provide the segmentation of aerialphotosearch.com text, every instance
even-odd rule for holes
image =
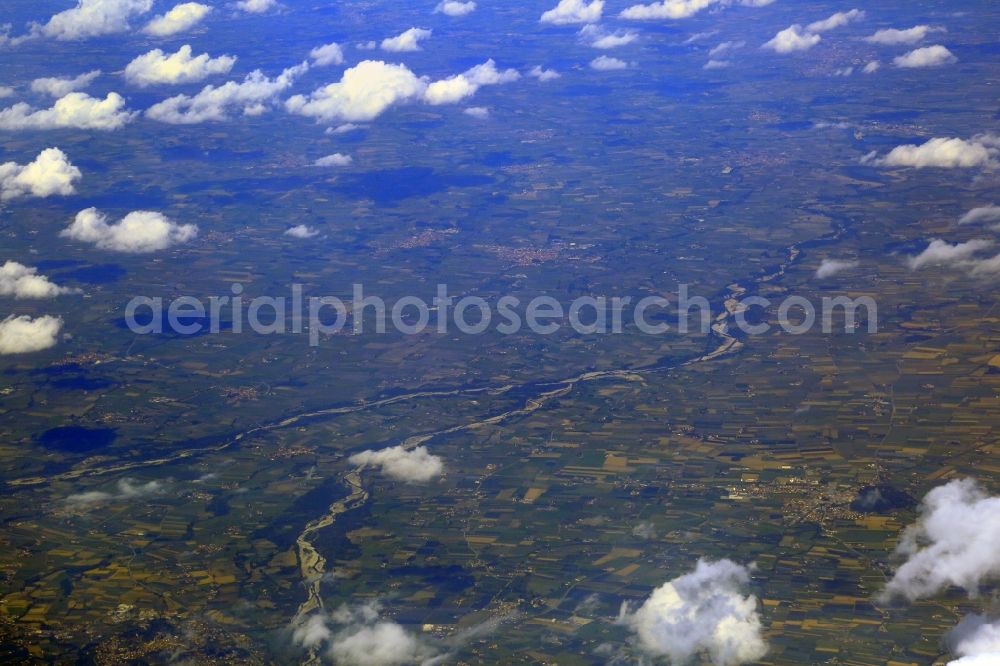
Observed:
[[[511,295],[494,296],[489,299],[478,296],[453,296],[444,283],[437,286],[436,295],[428,300],[417,296],[403,296],[390,302],[366,292],[362,284],[353,285],[351,297],[307,296],[302,285],[293,284],[288,295],[247,297],[241,284],[232,284],[229,295],[204,298],[183,296],[167,301],[161,297],[137,296],[126,305],[125,320],[128,330],[140,335],[171,333],[182,335],[253,332],[260,335],[307,334],[312,347],[320,344],[322,337],[346,332],[358,335],[392,331],[409,336],[429,332],[477,335],[493,331],[507,336],[527,331],[540,335],[552,335],[567,327],[582,335],[619,334],[632,329],[650,335],[697,332],[707,333],[721,325],[749,336],[769,334],[776,326],[786,334],[801,335],[814,331],[855,333],[864,330],[872,334],[878,330],[878,307],[871,297],[824,297],[816,303],[802,296],[789,296],[777,302],[760,296],[728,299],[724,308],[714,310],[708,298],[691,294],[689,285],[679,285],[672,299],[664,296],[581,296],[566,303],[546,294],[528,299]]]

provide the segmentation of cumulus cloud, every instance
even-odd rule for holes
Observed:
[[[337,135],[344,134],[363,129],[367,126],[351,123],[345,123],[335,127],[327,128],[324,134],[333,135]]]
[[[213,9],[209,6],[195,2],[188,2],[177,5],[163,15],[156,16],[143,28],[143,32],[149,35],[160,37],[173,35],[187,30],[193,27],[203,20]]]
[[[258,14],[267,12],[272,10],[278,8],[279,4],[276,0],[241,0],[235,4],[238,9],[245,12]]]
[[[865,17],[865,12],[858,9],[853,9],[849,11],[836,13],[826,19],[810,23],[805,29],[811,33],[819,33],[824,32],[838,28]]]
[[[947,666],[996,666],[1000,661],[1000,652],[994,652],[974,656],[964,657],[954,661],[948,662]]]
[[[316,90],[308,96],[296,95],[287,100],[286,107],[289,112],[326,121],[336,120],[357,122],[373,120],[395,104],[421,97],[427,86],[426,81],[418,77],[404,65],[394,65],[379,61],[364,61],[345,71],[340,81]]]
[[[928,34],[940,32],[947,32],[944,28],[925,25],[920,25],[905,29],[880,29],[870,36],[865,38],[866,42],[883,45],[890,45],[913,44],[922,41]]]
[[[51,108],[37,110],[25,103],[19,103],[0,111],[0,130],[43,130],[65,128],[104,130],[120,129],[136,115],[125,108],[125,100],[115,92],[109,93],[105,99],[94,98],[82,92],[72,92],[57,100]]]
[[[780,54],[785,54],[800,51],[804,51],[810,49],[819,43],[823,39],[820,35],[807,32],[801,26],[796,24],[789,27],[779,32],[769,41],[763,45],[763,48],[772,50]]]
[[[48,77],[35,79],[31,84],[31,90],[36,93],[48,95],[55,98],[60,98],[72,92],[78,91],[90,85],[90,84],[103,73],[99,70],[93,70],[75,77]]]
[[[595,70],[600,71],[610,71],[628,69],[628,63],[619,59],[607,56],[599,56],[590,62],[590,67]]]
[[[259,69],[252,72],[241,82],[230,81],[219,86],[207,86],[194,96],[178,95],[167,99],[149,108],[146,112],[147,117],[162,122],[173,124],[193,124],[205,122],[226,120],[232,112],[241,110],[245,115],[259,115],[285,90],[289,88],[297,78],[308,70],[309,64],[305,63],[286,69],[276,78],[268,78]]]
[[[353,159],[351,156],[339,153],[335,153],[318,159],[314,162],[314,166],[319,167],[345,167],[353,164]]]
[[[552,69],[546,69],[541,66],[534,66],[528,75],[533,78],[537,79],[541,82],[546,82],[561,78],[561,75],[556,71]]]
[[[654,523],[648,521],[640,523],[633,528],[632,535],[642,539],[648,540],[656,537],[656,531]]]
[[[819,279],[827,279],[841,273],[855,268],[860,264],[856,261],[850,261],[831,259],[824,259],[814,275]]]
[[[168,484],[160,481],[150,481],[141,485],[132,479],[121,479],[112,491],[90,491],[83,493],[69,495],[65,499],[65,504],[78,508],[84,508],[99,504],[116,501],[134,500],[159,496],[166,492]]]
[[[718,4],[720,0],[666,0],[650,4],[632,6],[621,12],[620,17],[635,20],[676,19],[688,18],[713,5]]]
[[[468,15],[477,9],[477,3],[471,0],[464,2],[453,0],[444,0],[435,7],[435,13],[442,13],[448,16],[456,17]]]
[[[421,663],[437,655],[437,650],[420,638],[397,623],[379,619],[381,608],[377,602],[352,607],[344,605],[328,616],[321,614],[314,615],[292,630],[293,643],[304,648],[321,651],[333,662],[347,666],[402,666],[406,664]]]
[[[992,204],[987,206],[974,208],[960,218],[959,224],[972,224],[986,222],[1000,222],[1000,207]]]
[[[710,58],[716,58],[727,54],[746,46],[746,42],[741,40],[742,41],[726,41],[719,44],[711,49],[708,54]]]
[[[712,562],[701,560],[693,572],[679,577],[662,585],[634,612],[624,604],[618,621],[635,632],[641,649],[655,657],[667,657],[671,663],[683,664],[703,654],[715,666],[735,666],[760,660],[769,649],[763,637],[756,596],[743,596],[743,590],[750,581],[747,568],[726,560]]]
[[[865,16],[865,11],[853,9],[849,11],[836,13],[826,19],[821,20],[811,23],[804,28],[798,24],[793,25],[777,33],[773,38],[763,45],[763,48],[782,54],[808,50],[820,43],[822,39],[820,33],[829,31],[848,24]]]
[[[332,65],[341,65],[344,61],[344,57],[342,47],[337,43],[330,43],[315,48],[311,50],[310,55],[314,65],[322,67]]]
[[[881,69],[881,64],[878,60],[868,62],[864,67],[862,71],[867,74],[871,74],[876,72]]]
[[[12,316],[0,322],[0,355],[5,355],[38,352],[56,346],[58,335],[63,325],[62,319],[46,315],[33,319],[27,315],[16,317]]]
[[[971,657],[991,654],[996,658],[1000,658],[1000,620],[991,620],[984,615],[970,615],[961,621],[948,635],[948,643],[954,653],[962,657]]]
[[[404,446],[398,446],[377,451],[369,450],[349,457],[350,464],[357,466],[372,466],[379,467],[384,474],[392,478],[408,482],[425,482],[439,476],[443,473],[444,467],[442,459],[429,453],[426,447],[419,447],[409,451]]]
[[[983,239],[972,240],[961,243],[951,244],[941,239],[933,239],[925,250],[919,254],[909,259],[908,264],[912,270],[918,270],[930,266],[936,266],[960,264],[966,263],[978,253],[993,246],[992,241]]]
[[[714,70],[723,69],[727,68],[731,66],[731,62],[726,60],[721,60],[710,59],[703,67],[703,69],[708,70]]]
[[[190,224],[180,225],[157,212],[145,211],[137,211],[129,213],[119,222],[111,224],[106,216],[102,214],[95,208],[89,208],[78,213],[73,223],[66,229],[61,232],[60,236],[96,245],[99,249],[128,253],[147,253],[165,249],[191,240],[197,236],[198,230],[197,226]]]
[[[305,224],[301,224],[287,229],[284,233],[288,236],[299,239],[308,239],[319,235],[319,231]]]
[[[996,166],[997,138],[989,135],[981,135],[969,141],[957,138],[934,138],[921,145],[910,144],[897,146],[884,157],[880,158],[874,151],[862,159],[863,164],[885,167],[940,168],[965,168]]]
[[[733,4],[750,7],[762,7],[772,4],[775,0],[663,0],[655,3],[634,5],[622,11],[620,15],[624,19],[639,20],[680,19],[691,17],[704,10],[714,6],[725,7]],[[708,33],[701,33],[687,42],[696,41],[699,37],[703,38]]]
[[[131,19],[146,13],[152,8],[153,0],[77,0],[77,6],[55,14],[44,25],[34,24],[31,31],[32,36],[41,36],[64,40],[76,40],[128,31],[130,27],[129,23]]]
[[[639,37],[637,32],[629,30],[620,30],[613,32],[608,32],[598,25],[591,24],[585,26],[580,30],[579,35],[583,42],[594,48],[601,49],[609,49],[627,45],[637,41]]]
[[[22,165],[12,162],[0,164],[0,200],[8,200],[25,196],[29,196],[42,198],[55,195],[69,196],[75,192],[74,183],[82,178],[82,172],[71,163],[66,155],[58,148],[44,149],[30,164]]]
[[[461,74],[432,83],[428,86],[424,94],[424,100],[433,105],[438,105],[458,102],[475,94],[482,86],[506,84],[519,80],[520,75],[515,69],[498,70],[494,60],[490,59],[484,63],[474,67]]]
[[[587,23],[594,23],[599,22],[602,16],[605,3],[604,0],[594,0],[589,3],[585,0],[560,0],[556,7],[543,13],[540,19],[541,22],[559,25]]]
[[[65,294],[78,293],[78,290],[60,287],[52,282],[45,276],[39,275],[36,268],[25,266],[15,261],[7,261],[0,269],[0,296],[12,296],[17,299],[37,299],[52,298]]]
[[[213,58],[206,54],[192,56],[192,46],[184,45],[175,53],[167,55],[161,49],[155,49],[134,59],[126,66],[124,76],[132,84],[144,87],[160,84],[181,84],[201,81],[212,75],[229,73],[236,61],[236,57],[225,55]]]
[[[963,619],[949,634],[948,641],[953,652],[963,658],[956,661],[949,662],[948,666],[966,666],[970,665],[991,666],[1000,663],[1000,620],[991,620],[985,616],[977,615],[972,615]]]
[[[905,530],[895,553],[905,559],[881,595],[883,600],[902,598],[912,601],[933,596],[952,586],[962,588],[972,595],[976,595],[982,583],[1000,578],[1000,497],[991,497],[974,479],[960,479],[931,490],[924,499],[917,522]]]
[[[0,99],[6,98],[14,95],[15,91],[12,87],[6,86],[0,86]]]
[[[432,36],[432,30],[413,27],[394,37],[384,39],[381,43],[381,49],[390,52],[412,52],[421,51],[420,42]]]
[[[488,108],[484,107],[468,107],[463,112],[464,114],[477,119],[485,120],[490,118],[490,112]]]
[[[896,67],[905,68],[924,68],[937,67],[955,63],[958,59],[945,47],[941,45],[935,45],[916,49],[894,59],[893,62]]]

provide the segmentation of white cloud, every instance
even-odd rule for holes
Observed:
[[[118,480],[114,491],[90,491],[83,493],[69,495],[65,498],[65,503],[75,508],[88,508],[98,504],[114,501],[134,500],[154,497],[162,495],[167,489],[168,483],[154,480],[140,485],[132,479],[126,479]]]
[[[974,656],[966,657],[956,660],[948,662],[947,666],[997,666],[1000,662],[1000,652],[994,652]]]
[[[394,37],[384,39],[381,43],[381,49],[390,52],[412,52],[421,51],[420,42],[432,36],[432,30],[413,27]]]
[[[168,55],[159,49],[155,49],[132,60],[126,67],[124,73],[125,77],[130,83],[143,87],[160,84],[181,84],[201,81],[212,75],[229,73],[236,61],[236,57],[225,55],[213,58],[206,54],[192,57],[192,46],[184,45],[175,53]]]
[[[708,70],[715,70],[728,68],[732,65],[730,61],[710,59],[703,67],[703,69]]]
[[[350,464],[357,466],[373,466],[380,467],[383,474],[396,479],[408,482],[425,482],[442,475],[444,467],[442,459],[429,453],[425,447],[419,447],[412,450],[408,450],[402,446],[398,446],[377,451],[370,450],[351,456],[349,460]]]
[[[193,27],[203,20],[212,10],[210,6],[194,2],[188,2],[177,5],[163,15],[156,16],[143,28],[143,32],[150,35],[160,37],[173,35],[187,30]]]
[[[995,166],[997,153],[996,138],[989,135],[981,135],[969,141],[957,138],[934,138],[921,145],[910,144],[898,146],[881,159],[873,152],[861,160],[863,164],[886,167],[939,168],[966,168]]]
[[[236,7],[244,12],[257,14],[266,12],[278,8],[279,4],[276,0],[241,0],[236,3]]]
[[[16,317],[12,316],[0,322],[0,355],[30,353],[44,350],[53,347],[57,342],[58,335],[63,325],[62,319],[46,315],[33,319],[27,315]]]
[[[1000,621],[990,619],[980,615],[972,615],[963,619],[949,634],[948,641],[953,652],[963,658],[952,662],[948,666],[977,664],[985,666],[994,666],[1000,663]]]
[[[649,4],[633,5],[622,11],[620,17],[633,20],[657,20],[664,19],[673,20],[691,17],[702,11],[714,6],[725,7],[733,5],[739,5],[749,7],[763,7],[771,4],[776,0],[663,0]],[[695,34],[684,43],[691,43],[718,33],[716,31]]]
[[[826,19],[810,23],[805,29],[811,33],[819,33],[824,32],[838,28],[865,17],[865,12],[858,9],[853,9],[849,11],[836,13]]]
[[[895,66],[902,68],[922,68],[937,67],[955,63],[958,59],[945,47],[941,45],[935,45],[916,49],[894,59]]]
[[[995,277],[1000,271],[1000,254],[990,258],[982,259],[978,259],[970,262],[967,266],[971,275],[977,277],[984,276]]]
[[[442,80],[431,83],[424,93],[424,100],[433,105],[455,103],[472,96],[483,86],[505,84],[519,80],[520,75],[515,69],[498,70],[494,60],[490,59],[484,63],[474,67],[461,74]]]
[[[805,32],[801,25],[793,25],[775,34],[775,37],[763,45],[763,48],[772,50],[780,54],[785,54],[800,51],[804,51],[810,49],[819,43],[822,39],[821,35]]]
[[[0,99],[6,98],[14,95],[15,91],[12,87],[6,86],[0,86]]]
[[[463,111],[464,114],[477,119],[485,120],[490,118],[490,112],[488,108],[484,107],[470,107]]]
[[[933,239],[925,250],[919,254],[909,259],[908,264],[912,270],[918,270],[930,266],[936,266],[967,263],[976,254],[983,250],[990,248],[993,244],[991,240],[978,239],[952,245],[941,239]]]
[[[435,649],[397,623],[378,619],[381,609],[377,601],[353,607],[342,606],[328,617],[320,614],[314,615],[293,629],[292,639],[295,644],[304,648],[322,650],[329,659],[345,666],[402,666],[406,664],[424,663],[438,654]]]
[[[314,166],[319,167],[345,167],[353,164],[353,159],[351,156],[339,153],[335,153],[318,159],[314,162]]]
[[[636,633],[641,649],[655,657],[667,657],[671,663],[682,664],[704,654],[714,666],[735,666],[760,660],[767,653],[767,645],[763,637],[757,597],[743,595],[743,590],[750,581],[747,569],[728,560],[713,562],[701,560],[694,571],[661,585],[634,613],[624,604],[618,621]]]
[[[642,539],[646,539],[647,540],[656,538],[656,531],[655,524],[649,521],[645,521],[635,526],[632,531],[632,535]]]
[[[592,69],[600,71],[610,71],[627,69],[629,64],[619,59],[607,56],[600,56],[591,61],[590,66]]]
[[[115,92],[110,93],[102,100],[80,92],[72,92],[56,101],[52,108],[37,110],[24,103],[19,103],[0,112],[0,130],[33,130],[67,128],[104,130],[112,130],[121,128],[133,118],[134,114],[125,109],[125,100]]]
[[[57,148],[44,149],[30,164],[22,165],[12,162],[0,164],[0,200],[8,200],[24,196],[29,196],[42,198],[55,195],[69,196],[75,192],[74,183],[82,178],[80,170],[71,163],[65,154]]]
[[[746,42],[741,40],[742,41],[726,41],[719,44],[711,49],[708,54],[710,58],[715,58],[742,48],[746,46]]]
[[[1000,578],[1000,497],[991,497],[974,479],[961,479],[933,489],[924,499],[917,522],[904,531],[896,552],[906,559],[889,582],[881,596],[883,600],[902,598],[912,601],[933,596],[952,586],[963,588],[971,595],[977,595],[980,584]]]
[[[241,83],[231,81],[219,86],[207,86],[195,96],[177,95],[152,106],[146,112],[147,117],[162,122],[173,124],[193,124],[210,121],[225,121],[231,112],[240,110],[246,115],[259,115],[276,99],[279,94],[290,87],[296,79],[309,69],[308,62],[286,69],[280,75],[272,79],[265,76],[259,69],[247,75]]]
[[[310,56],[314,65],[320,67],[332,65],[341,65],[344,61],[344,57],[342,48],[339,44],[334,42],[311,49]]]
[[[37,299],[52,298],[65,294],[78,293],[78,290],[60,287],[52,282],[45,276],[39,275],[36,268],[25,266],[15,261],[7,261],[0,269],[0,296],[12,296],[17,299]]]
[[[688,18],[720,2],[720,0],[662,0],[664,1],[643,5],[634,5],[621,12],[620,16],[627,19],[638,20],[679,19]]]
[[[471,0],[464,2],[453,0],[444,0],[439,3],[435,9],[435,13],[442,13],[448,16],[455,17],[464,16],[473,12],[477,7],[477,3]]]
[[[31,32],[35,36],[49,37],[61,40],[75,40],[122,32],[129,30],[129,20],[146,13],[152,8],[153,0],[77,0],[77,6],[54,15],[43,25],[33,24]]]
[[[974,208],[960,218],[959,224],[971,224],[985,222],[1000,222],[1000,207],[992,204],[987,206]]]
[[[591,24],[583,27],[579,33],[580,39],[592,47],[605,50],[630,44],[638,40],[639,36],[637,32],[629,30],[620,30],[613,32],[608,32],[598,25]]]
[[[333,128],[328,128],[325,132],[325,134],[332,135],[337,135],[344,134],[362,129],[364,129],[366,126],[353,123],[345,123]]]
[[[560,0],[556,7],[543,13],[540,22],[560,25],[586,23],[595,23],[601,20],[605,3],[604,0],[594,0],[589,3],[585,0]]]
[[[102,72],[99,70],[93,70],[75,77],[48,77],[36,79],[31,83],[31,90],[36,93],[48,95],[55,98],[60,98],[72,92],[78,91],[90,85],[94,80],[100,76]]]
[[[534,66],[528,75],[537,79],[541,82],[546,82],[561,78],[561,75],[556,71],[552,69],[546,69],[541,66]]]
[[[312,227],[302,224],[290,228],[285,231],[284,234],[291,237],[299,239],[308,239],[317,236],[320,232]]]
[[[179,225],[158,212],[144,211],[131,212],[117,223],[109,224],[107,217],[94,208],[89,208],[78,213],[73,223],[66,229],[61,232],[60,236],[96,245],[99,249],[128,253],[147,253],[165,249],[191,240],[197,236],[198,230],[197,226],[190,224]]]
[[[771,40],[764,44],[763,48],[772,50],[780,54],[784,54],[811,49],[822,41],[821,33],[846,25],[865,16],[865,11],[853,9],[849,11],[836,13],[826,19],[811,23],[804,28],[798,24],[793,25],[777,33]]]
[[[404,629],[401,625],[391,622],[379,622],[372,625],[355,627],[341,632],[330,645],[330,653],[337,664],[364,666],[395,666],[420,662],[434,654],[418,637]]]
[[[825,279],[855,268],[860,264],[856,261],[850,261],[831,259],[824,259],[814,275],[819,279]]]
[[[287,100],[286,108],[291,113],[328,121],[337,120],[358,122],[373,120],[395,104],[421,97],[427,86],[426,81],[417,77],[404,65],[393,65],[380,61],[364,61],[345,71],[340,81],[316,90],[308,96],[296,95]]]
[[[876,72],[881,69],[881,64],[878,60],[867,62],[862,71],[867,74],[871,74]]]
[[[913,44],[923,40],[929,33],[945,32],[944,28],[928,26],[929,25],[919,25],[908,29],[881,29],[864,40],[870,43],[885,45],[890,45]]]

